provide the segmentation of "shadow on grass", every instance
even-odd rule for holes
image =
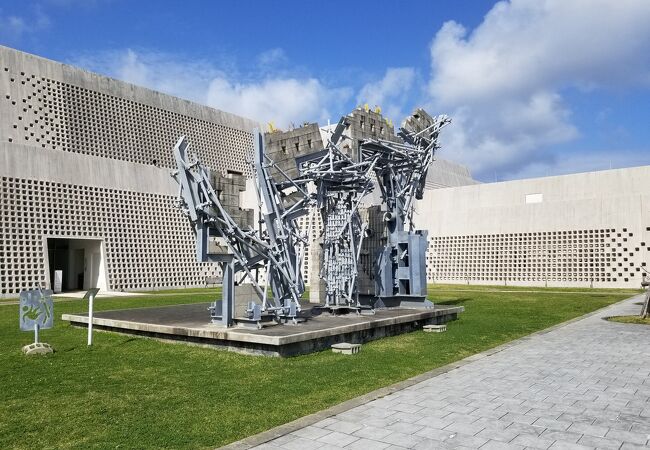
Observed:
[[[458,298],[460,299],[455,299],[438,301],[434,301],[435,304],[454,305],[463,305],[469,302],[471,302],[475,300],[474,298]]]

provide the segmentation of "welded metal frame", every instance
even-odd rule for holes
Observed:
[[[378,139],[366,139],[360,146],[363,160],[375,160],[374,168],[385,207],[384,220],[388,236],[388,243],[377,251],[375,265],[376,295],[380,298],[402,298],[397,304],[404,305],[410,301],[408,297],[423,299],[426,295],[426,264],[427,230],[416,230],[413,223],[414,199],[422,199],[428,169],[434,161],[435,152],[439,148],[438,139],[440,130],[451,121],[444,115],[433,117],[419,108],[403,122],[398,134],[402,139],[402,143]]]
[[[321,215],[323,227],[320,278],[325,282],[325,308],[332,310],[343,308],[361,308],[357,289],[358,263],[363,239],[367,224],[362,221],[358,211],[362,198],[373,189],[372,176],[375,160],[354,161],[339,148],[339,143],[344,138],[343,131],[350,125],[344,115],[329,136],[324,150],[298,158],[297,162],[302,178],[313,182],[316,187],[316,205]]]
[[[254,140],[253,166],[261,214],[266,226],[263,230],[245,229],[239,226],[224,207],[210,182],[209,171],[196,159],[191,161],[189,157],[189,144],[185,137],[181,137],[173,149],[178,169],[171,175],[178,181],[180,206],[193,225],[197,244],[197,260],[201,262],[220,262],[225,276],[221,302],[212,305],[212,321],[229,327],[234,322],[234,286],[245,281],[253,285],[259,305],[252,301],[248,309],[249,318],[259,323],[262,319],[257,312],[272,316],[279,321],[288,319],[296,322],[300,309],[299,300],[306,287],[300,273],[304,250],[307,244],[306,237],[302,235],[296,221],[299,216],[307,213],[312,199],[300,181],[296,182],[284,174],[284,179],[279,183],[270,176],[271,167],[283,173],[264,153],[263,135],[256,129],[253,134]],[[208,249],[209,239],[217,237],[228,247],[227,253],[210,253]],[[253,272],[257,269],[266,269],[266,283],[261,283]],[[290,191],[299,192],[298,200],[287,208],[287,201]],[[267,296],[269,284],[273,295]],[[242,278],[235,280],[240,273]]]
[[[373,189],[372,173],[376,176],[385,206],[384,218],[389,235],[388,244],[378,250],[375,275],[378,298],[426,296],[426,231],[413,229],[413,201],[422,198],[426,176],[437,149],[439,131],[451,121],[445,116],[432,117],[422,110],[418,110],[404,122],[398,134],[403,142],[369,139],[360,143],[360,161],[355,161],[338,147],[349,124],[344,115],[331,133],[324,149],[296,158],[299,177],[292,178],[264,152],[264,135],[257,130],[253,131],[253,156],[251,161],[258,203],[260,227],[241,227],[230,215],[211,184],[209,171],[196,159],[190,160],[188,141],[182,136],[173,149],[178,169],[173,175],[179,185],[179,204],[191,222],[196,236],[198,262],[221,262],[224,278],[222,300],[211,305],[213,322],[230,327],[235,319],[235,285],[244,282],[251,283],[258,300],[248,303],[246,319],[260,324],[264,318],[271,317],[278,322],[290,320],[295,323],[301,310],[299,300],[305,289],[301,268],[309,242],[296,221],[314,207],[319,209],[324,226],[320,275],[326,286],[325,307],[334,310],[338,308],[361,308],[357,289],[358,261],[367,224],[362,221],[358,209],[363,197]],[[219,239],[228,250],[212,254],[208,247],[213,239]],[[266,280],[262,283],[255,274],[265,271]]]

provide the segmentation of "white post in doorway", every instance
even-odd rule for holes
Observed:
[[[87,299],[89,303],[88,314],[88,332],[87,345],[90,346],[92,345],[92,338],[93,316],[93,305],[94,299],[99,290],[98,288],[92,288],[87,291],[83,299]]]

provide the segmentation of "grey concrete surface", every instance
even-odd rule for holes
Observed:
[[[650,448],[650,327],[610,322],[601,319],[606,316],[636,314],[640,297],[634,297],[582,319],[520,341],[488,357],[481,357],[450,371],[291,432],[256,447],[260,449],[395,449],[408,448],[421,449],[470,448],[493,449],[625,449]]]
[[[426,189],[422,201],[416,202],[415,227],[427,229],[431,238],[428,264],[429,282],[435,276],[436,283],[532,286],[565,287],[637,288],[641,280],[641,266],[647,261],[650,243],[650,166],[619,169],[437,189]],[[561,263],[565,262],[576,264],[571,271]]]
[[[291,356],[328,349],[333,344],[342,342],[363,343],[371,340],[421,329],[426,324],[440,324],[457,318],[465,309],[461,306],[437,306],[431,309],[414,309],[400,308],[379,310],[373,315],[360,315],[352,314],[332,316],[328,313],[313,316],[307,321],[298,325],[266,326],[260,330],[254,328],[238,326],[227,329],[209,322],[208,303],[151,307],[97,312],[93,318],[93,324],[98,329],[184,342],[246,353],[274,356]],[[62,314],[62,320],[70,321],[72,325],[85,326],[88,322],[88,314]]]

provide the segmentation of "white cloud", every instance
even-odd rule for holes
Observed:
[[[120,51],[110,51],[76,58],[72,63],[100,73],[106,74],[120,80],[194,101],[205,103],[206,93],[213,78],[220,76],[221,72],[208,62],[199,60],[190,60],[165,53],[149,51],[137,51],[130,49]]]
[[[164,53],[130,50],[114,51],[76,59],[73,63],[118,79],[208,105],[218,109],[237,114],[262,122],[272,122],[279,127],[287,127],[291,124],[299,125],[306,121],[324,121],[330,118],[330,111],[337,115],[342,105],[351,95],[351,89],[326,86],[316,78],[295,78],[265,73],[261,79],[255,78],[255,74],[250,74],[251,80],[246,79],[233,67],[219,68],[207,61],[191,60]]]
[[[262,66],[268,66],[280,63],[287,62],[287,56],[282,48],[273,48],[259,54],[257,57],[258,63]]]
[[[48,16],[37,6],[31,15],[27,16],[9,15],[4,15],[0,8],[0,38],[13,42],[19,40],[28,34],[36,33],[49,27],[51,22]]]
[[[511,0],[497,3],[479,26],[470,33],[454,21],[445,23],[431,43],[432,75],[429,87],[433,108],[452,115],[455,123],[441,135],[447,157],[465,162],[480,176],[487,176],[494,171],[516,172],[531,164],[542,164],[553,157],[543,150],[550,145],[572,140],[580,134],[570,121],[571,113],[562,94],[568,88],[586,92],[596,89],[622,89],[650,85],[650,3],[646,0],[622,0],[615,2],[607,0]]]
[[[357,98],[357,104],[368,104],[372,107],[376,105],[380,106],[384,115],[392,119],[397,123],[402,120],[405,114],[404,109],[408,101],[407,94],[412,90],[416,75],[415,69],[408,67],[401,68],[388,68],[383,78],[377,81],[368,83],[361,88]]]
[[[269,78],[258,82],[244,83],[232,82],[225,78],[216,78],[211,82],[207,95],[207,103],[212,106],[264,122],[271,122],[280,127],[286,127],[290,124],[300,125],[305,121],[323,121],[330,118],[330,106],[338,107],[350,96],[350,90],[345,88],[335,89],[325,87],[318,79],[310,78],[301,80],[292,78]],[[334,114],[338,111],[333,108]]]

